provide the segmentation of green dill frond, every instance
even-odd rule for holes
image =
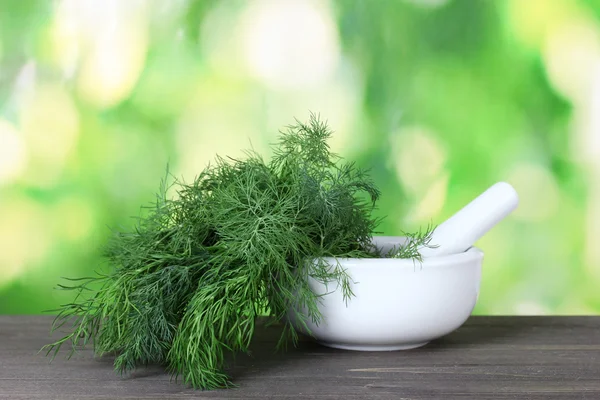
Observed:
[[[405,232],[402,234],[406,237],[406,241],[403,245],[393,249],[386,255],[391,258],[396,258],[413,259],[422,263],[422,257],[419,250],[426,247],[433,248],[439,246],[435,244],[432,246],[431,241],[433,233],[435,230],[435,226],[429,225],[424,229],[420,229],[415,232]]]
[[[173,375],[195,388],[210,389],[232,386],[232,382],[225,372],[226,354],[247,352],[254,333],[256,317],[265,311],[275,320],[286,324],[279,345],[283,348],[289,340],[295,343],[298,333],[290,323],[292,317],[302,326],[308,321],[320,322],[318,298],[307,285],[309,276],[342,291],[346,300],[351,298],[349,277],[342,267],[325,263],[323,257],[371,257],[372,235],[379,221],[371,216],[380,193],[365,171],[333,154],[326,143],[332,133],[324,122],[313,114],[306,123],[298,122],[283,133],[273,149],[274,156],[269,162],[250,150],[243,159],[218,158],[189,184],[169,177],[162,182],[154,204],[145,210],[131,231],[116,232],[106,248],[106,258],[112,268],[109,273],[72,283],[68,288],[77,292],[77,299],[61,308],[53,326],[57,330],[70,325],[71,332],[45,349],[55,354],[63,344],[69,343],[73,351],[92,342],[97,353],[115,353],[115,370],[125,373],[141,365],[153,363],[166,364]],[[176,189],[176,199],[167,199],[168,189]]]

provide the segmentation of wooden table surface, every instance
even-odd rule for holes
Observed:
[[[258,329],[252,357],[239,357],[231,372],[239,388],[214,391],[196,391],[170,381],[170,377],[159,367],[143,368],[126,378],[114,374],[111,358],[94,359],[90,350],[82,351],[69,360],[59,355],[52,364],[37,350],[49,341],[48,330],[52,318],[35,316],[0,316],[0,399],[198,399],[202,398],[241,399],[287,398],[342,399],[561,399],[600,399],[600,317],[472,317],[458,330],[420,349],[395,352],[356,352],[335,350],[307,341],[283,354],[273,352],[273,342],[278,335],[277,328]]]

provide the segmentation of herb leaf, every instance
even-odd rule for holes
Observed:
[[[154,204],[138,220],[132,232],[116,232],[105,251],[111,270],[86,280],[72,280],[77,296],[74,302],[62,306],[53,324],[53,331],[72,322],[71,333],[44,348],[53,355],[67,342],[73,351],[92,342],[98,354],[115,353],[115,370],[125,373],[141,365],[153,363],[166,364],[173,375],[195,388],[210,389],[233,386],[225,371],[226,354],[248,351],[254,333],[256,317],[265,313],[285,324],[282,346],[290,339],[294,342],[298,334],[289,321],[292,317],[302,325],[309,320],[319,322],[318,297],[308,288],[307,275],[326,283],[334,282],[348,299],[351,295],[348,274],[343,269],[323,262],[322,257],[372,257],[372,235],[379,221],[370,216],[380,193],[365,172],[331,152],[327,143],[332,131],[313,114],[307,123],[298,121],[283,133],[274,148],[274,157],[267,162],[254,152],[248,152],[243,160],[219,158],[189,184],[168,176],[162,182]],[[167,199],[167,190],[172,187],[178,192],[175,199]]]

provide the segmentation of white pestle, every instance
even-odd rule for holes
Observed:
[[[512,186],[505,182],[499,182],[492,186],[436,228],[433,233],[428,246],[438,246],[436,247],[421,247],[419,251],[423,257],[434,257],[464,252],[474,245],[480,238],[499,222],[512,212],[518,205],[518,194]]]

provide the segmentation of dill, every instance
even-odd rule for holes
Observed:
[[[234,385],[225,371],[226,354],[247,352],[254,333],[256,317],[265,313],[286,325],[279,346],[296,341],[297,333],[286,317],[290,311],[301,325],[310,320],[320,322],[318,299],[308,286],[307,275],[324,282],[337,282],[347,299],[352,296],[347,274],[339,266],[333,268],[321,261],[322,257],[372,257],[372,235],[380,221],[371,216],[380,192],[364,171],[331,152],[327,142],[333,132],[316,116],[312,114],[308,122],[297,122],[282,132],[271,160],[266,161],[257,153],[248,150],[244,159],[217,158],[214,164],[207,167],[190,183],[182,182],[167,174],[152,205],[146,208],[131,231],[114,233],[105,250],[106,259],[111,267],[109,272],[82,279],[69,279],[70,285],[58,285],[62,289],[76,291],[75,301],[61,306],[52,325],[52,332],[68,326],[67,335],[43,348],[54,358],[63,344],[73,351],[92,344],[96,354],[115,354],[114,368],[121,374],[147,364],[162,364],[177,378],[197,389],[215,389]],[[399,251],[398,256],[417,257],[414,247]],[[178,195],[173,199],[167,198],[168,188],[174,188]]]
[[[404,232],[403,235],[407,240],[400,246],[392,248],[387,254],[386,256],[390,258],[397,258],[412,259],[421,263],[422,261],[422,256],[420,253],[420,249],[425,248],[436,248],[438,245],[431,244],[432,236],[436,227],[432,225],[428,225],[425,229],[420,229],[415,232]]]

